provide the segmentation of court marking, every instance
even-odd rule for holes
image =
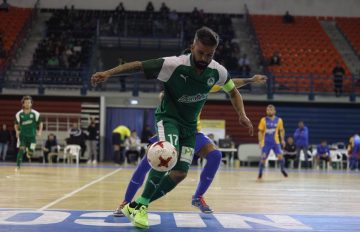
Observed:
[[[330,231],[335,232],[356,231],[360,224],[360,216],[321,215],[303,214],[276,214],[272,213],[268,214],[249,213],[225,213],[203,214],[199,212],[185,212],[179,211],[167,212],[155,211],[149,213],[150,231],[164,232],[173,231],[215,232],[252,231],[276,232],[280,231],[297,232],[311,231],[316,232]],[[110,211],[96,210],[51,210],[41,211],[20,209],[14,210],[0,208],[0,231],[23,231],[36,232],[49,231],[58,232],[62,231],[66,228],[71,231],[90,232],[95,232],[101,230],[105,230],[111,232],[116,232],[120,230],[126,232],[141,231],[133,227],[126,217],[114,218]]]
[[[97,183],[118,172],[122,170],[122,168],[118,168],[112,172],[105,175],[95,180],[94,180],[87,184],[69,193],[64,195],[63,197],[59,198],[52,202],[38,209],[37,210],[37,211],[41,211],[45,210],[58,203],[70,197],[87,188],[92,185]]]

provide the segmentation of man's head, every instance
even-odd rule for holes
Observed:
[[[23,109],[24,109],[28,110],[31,109],[32,105],[32,100],[31,96],[24,96],[21,101]]]
[[[322,146],[326,146],[327,145],[327,141],[326,140],[322,140],[321,143]]]
[[[207,27],[203,27],[199,29],[196,32],[193,43],[191,46],[191,51],[193,56],[193,60],[195,65],[199,70],[203,70],[209,65],[212,60],[219,42],[219,37],[217,33],[216,33],[211,29]]]
[[[271,104],[267,106],[266,111],[267,116],[271,117],[275,115],[276,114],[276,110],[274,105]]]
[[[294,141],[293,137],[289,136],[287,139],[287,143],[291,145],[295,142]]]
[[[299,121],[298,123],[298,127],[302,129],[304,128],[304,122],[303,121]]]
[[[136,130],[132,130],[131,133],[131,137],[137,137],[137,133]]]
[[[5,130],[7,129],[7,125],[6,124],[2,124],[2,129]]]

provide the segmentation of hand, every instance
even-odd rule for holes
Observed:
[[[104,82],[111,76],[106,72],[96,72],[96,73],[92,75],[91,79],[91,83],[94,88],[98,83]]]
[[[257,83],[262,84],[266,82],[268,78],[266,77],[268,76],[262,75],[255,75],[251,78],[254,83]]]
[[[240,125],[244,126],[248,128],[249,128],[249,133],[252,137],[253,135],[253,127],[252,123],[249,118],[247,118],[246,114],[245,116],[239,117],[239,121]]]
[[[285,141],[283,139],[281,142],[282,147],[284,148],[285,146]]]

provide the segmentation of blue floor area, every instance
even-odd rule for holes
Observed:
[[[195,212],[153,212],[149,214],[149,219],[151,225],[149,230],[143,230],[134,228],[126,218],[114,218],[109,211],[71,211],[67,210],[49,211],[39,211],[28,209],[0,209],[0,232],[16,231],[39,232],[81,231],[92,232],[104,231],[115,232],[155,231],[158,232],[177,231],[216,232],[249,231],[264,231],[268,232],[291,231],[297,232],[304,231],[324,232],[325,231],[336,232],[359,231],[360,225],[360,215],[354,216],[347,216],[303,215],[280,215],[270,214],[266,215],[254,214],[218,213],[210,215],[202,214]]]

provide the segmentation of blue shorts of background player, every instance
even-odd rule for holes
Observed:
[[[282,153],[281,145],[279,144],[273,143],[271,144],[265,144],[262,148],[262,160],[266,160],[268,157],[271,150],[273,150],[276,156],[281,155],[282,155],[283,151]],[[265,157],[264,155],[265,153]]]
[[[219,167],[221,161],[222,155],[220,151],[216,147],[212,141],[203,133],[200,132],[196,134],[195,153],[198,157],[205,158],[207,162],[204,167],[200,176],[200,180],[197,187],[195,193],[192,198],[192,205],[200,209],[204,213],[212,213],[213,211],[206,203],[203,196],[211,184]],[[150,165],[147,160],[145,155],[137,167],[128,185],[125,195],[124,199],[117,209],[114,212],[114,216],[123,216],[121,210],[127,203],[131,202],[137,191],[143,183],[146,175],[151,169]],[[148,140],[150,144],[158,141],[158,137],[155,136]]]

